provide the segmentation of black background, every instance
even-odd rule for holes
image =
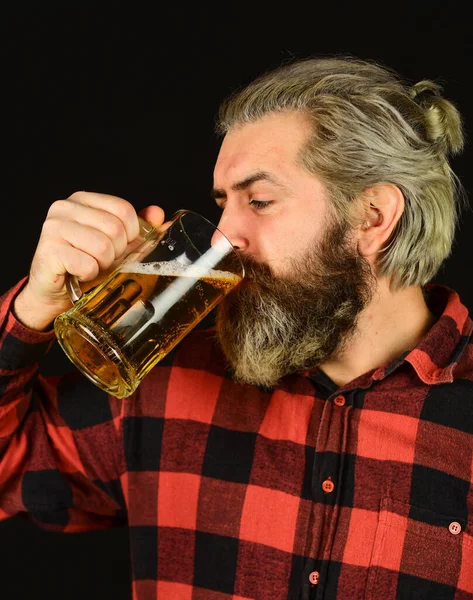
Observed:
[[[219,148],[213,132],[214,118],[220,100],[261,72],[294,57],[324,54],[348,54],[376,60],[399,71],[410,82],[429,77],[444,85],[444,93],[463,113],[467,137],[467,149],[451,163],[470,196],[473,190],[472,160],[473,108],[471,84],[473,49],[468,3],[434,2],[364,6],[332,2],[330,6],[296,4],[264,7],[231,4],[164,7],[156,4],[144,9],[97,4],[91,9],[82,4],[28,6],[21,3],[2,3],[0,20],[1,92],[2,197],[0,249],[3,259],[1,294],[26,274],[50,203],[79,189],[109,193],[127,198],[138,210],[150,204],[160,204],[168,216],[178,208],[194,208],[216,222],[219,213],[209,199],[214,161]],[[69,535],[47,533],[17,517],[0,524],[0,597],[6,600],[27,599],[34,591],[51,600],[96,599],[131,599],[127,529]],[[473,309],[472,256],[473,213],[469,210],[463,215],[452,254],[434,280],[456,289],[469,309]],[[56,346],[45,362],[45,373],[60,373],[72,367]]]

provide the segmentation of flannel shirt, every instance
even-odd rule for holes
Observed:
[[[16,320],[10,307],[24,280],[2,296],[0,307],[0,519],[22,514],[46,529],[65,532],[92,530],[128,523],[134,600],[362,600],[418,599],[441,600],[473,599],[473,322],[455,290],[434,283],[426,286],[429,308],[439,318],[420,343],[389,364],[376,368],[339,388],[319,369],[288,375],[272,390],[234,383],[230,377],[212,328],[194,330],[147,375],[133,396],[122,401],[106,395],[78,372],[46,378],[39,374],[39,363],[53,341],[54,333],[29,331]]]

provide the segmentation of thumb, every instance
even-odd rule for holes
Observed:
[[[153,226],[157,230],[161,232],[166,231],[169,226],[171,222],[164,223],[165,217],[164,210],[160,207],[156,205],[151,205],[137,212],[137,214],[142,218]]]

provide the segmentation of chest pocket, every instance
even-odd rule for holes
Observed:
[[[447,600],[456,598],[455,593],[456,588],[469,594],[459,596],[467,598],[473,593],[473,525],[453,516],[443,515],[386,498],[381,501],[381,509],[369,571],[365,600]]]

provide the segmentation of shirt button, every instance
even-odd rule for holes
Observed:
[[[310,583],[311,583],[314,585],[318,584],[320,576],[320,573],[316,571],[314,571],[310,573],[309,578]]]
[[[344,406],[346,402],[346,400],[344,396],[338,396],[334,399],[334,403],[338,406]]]
[[[454,535],[458,535],[461,531],[461,525],[457,522],[451,522],[449,526],[449,531]]]
[[[329,478],[322,483],[322,488],[325,493],[331,493],[334,489],[335,485]]]

